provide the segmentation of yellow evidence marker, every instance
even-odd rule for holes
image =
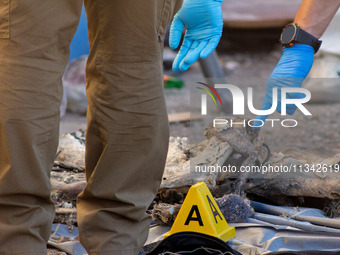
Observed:
[[[201,233],[213,236],[221,239],[225,242],[235,237],[235,228],[229,226],[208,188],[204,182],[200,182],[191,187],[170,231],[163,236],[165,238],[175,233],[188,231]]]

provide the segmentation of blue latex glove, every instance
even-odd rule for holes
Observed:
[[[275,68],[267,82],[267,85],[265,94],[265,98],[261,110],[269,110],[272,106],[272,101],[273,97],[272,93],[274,87],[278,88],[278,104],[276,110],[281,114],[281,88],[293,87],[298,88],[300,87],[310,71],[313,64],[314,56],[314,50],[312,46],[308,45],[301,44],[297,44],[289,48],[284,48],[283,53],[279,62]],[[292,99],[305,98],[305,94],[301,93],[287,93],[287,98]],[[292,115],[294,114],[297,108],[294,104],[287,104],[287,114]],[[269,115],[260,115],[262,116],[257,116],[257,120],[265,121]],[[255,121],[255,126],[260,126],[262,123],[258,121]]]
[[[184,0],[182,7],[175,16],[170,29],[169,46],[175,50],[179,45],[184,25],[187,29],[183,43],[173,63],[173,70],[178,71],[184,71],[188,69],[190,65],[196,61],[199,57],[204,58],[211,54],[218,44],[222,34],[223,24],[223,19],[221,3],[224,0]]]

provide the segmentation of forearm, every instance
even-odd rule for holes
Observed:
[[[340,0],[304,0],[299,9],[295,18],[294,22],[298,24],[301,28],[314,36],[320,38],[333,18],[335,14],[340,6]]]

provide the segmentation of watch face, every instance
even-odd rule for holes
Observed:
[[[289,43],[295,38],[296,31],[296,27],[294,25],[290,25],[286,27],[282,33],[281,38],[282,43],[288,44]]]

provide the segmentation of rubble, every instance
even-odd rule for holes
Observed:
[[[246,217],[251,211],[247,202],[243,203],[245,196],[253,196],[262,197],[277,204],[284,205],[293,197],[300,199],[311,197],[334,201],[328,209],[332,215],[339,215],[340,183],[338,179],[340,154],[326,159],[319,155],[315,155],[295,148],[288,148],[278,153],[272,152],[268,161],[268,149],[263,143],[263,139],[259,136],[257,131],[249,130],[245,128],[219,127],[215,128],[210,125],[205,131],[206,140],[196,145],[190,145],[188,138],[171,137],[169,141],[169,150],[164,174],[160,189],[154,203],[153,214],[155,221],[170,224],[174,221],[176,214],[190,187],[198,182],[205,182],[222,208],[229,208],[223,212],[229,222],[237,222]],[[51,175],[52,191],[52,198],[56,205],[57,211],[56,222],[72,225],[76,224],[76,200],[78,195],[84,188],[86,184],[84,170],[85,142],[85,130],[72,133],[60,135],[60,143],[56,162]],[[249,174],[240,174],[239,172],[199,171],[195,168],[199,166],[201,170],[205,167],[218,166],[232,166],[238,169],[252,166],[260,171]],[[295,169],[289,173],[283,171],[279,172],[261,171],[268,166]],[[321,166],[321,170],[310,170],[314,167]],[[322,166],[328,166],[328,171],[324,171]],[[239,210],[244,211],[243,215]],[[237,194],[227,195],[231,193]]]
[[[55,165],[64,168],[72,169],[76,169],[80,171],[84,171],[85,167],[85,131],[83,130],[76,131],[78,132],[64,134],[59,137],[59,143]]]
[[[205,182],[211,190],[217,189],[216,185],[219,180],[224,180],[229,177],[224,173],[220,171],[206,171],[213,166],[223,166],[229,160],[233,160],[233,164],[237,165],[241,164],[248,165],[255,165],[263,149],[263,139],[258,136],[258,132],[249,128],[235,128],[227,125],[214,127],[211,125],[206,128],[205,132],[206,140],[197,145],[192,145],[189,151],[187,147],[185,150],[178,147],[171,145],[171,138],[170,141],[170,146],[167,163],[165,169],[161,186],[161,192],[165,189],[183,189],[185,187],[189,187],[198,182]],[[241,190],[246,176],[237,176],[240,180],[238,190]],[[181,160],[177,163],[173,158],[175,154]]]
[[[51,171],[51,182],[52,188],[51,197],[55,205],[56,211],[54,222],[68,225],[70,229],[77,223],[77,213],[76,204],[77,196],[82,192],[86,185],[85,176],[84,172],[78,172],[74,170],[73,171],[69,169],[63,171],[59,171]]]

